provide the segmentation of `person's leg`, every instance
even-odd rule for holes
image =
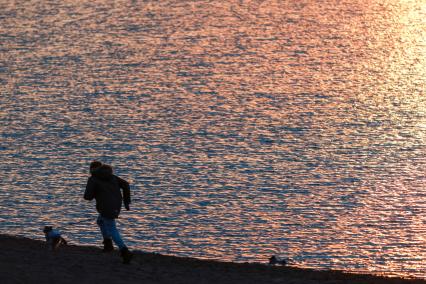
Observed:
[[[105,217],[104,219],[100,214],[97,219],[97,223],[99,227],[101,232],[104,239],[111,239],[111,234],[109,232],[108,228],[106,228],[106,225],[104,221]]]
[[[105,223],[105,222],[104,218],[100,215],[99,214],[97,221],[97,223],[101,231],[103,238],[104,249],[102,250],[105,252],[109,252],[114,250],[111,234]]]
[[[121,256],[122,256],[124,265],[125,264],[129,264],[133,256],[133,254],[129,251],[127,247],[124,243],[116,227],[116,223],[114,219],[103,218],[103,223],[105,224],[105,228],[111,236],[115,244],[119,247]]]
[[[117,229],[115,219],[111,219],[102,217],[102,221],[104,225],[104,228],[109,236],[110,236],[116,245],[117,245],[120,250],[126,247]]]

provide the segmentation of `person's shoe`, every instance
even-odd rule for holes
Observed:
[[[103,252],[110,252],[114,250],[113,244],[111,239],[104,239],[103,243],[104,245]]]
[[[125,247],[120,250],[120,254],[123,259],[123,264],[129,264],[133,256],[133,254],[129,251],[127,247]]]

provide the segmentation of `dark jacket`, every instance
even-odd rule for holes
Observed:
[[[88,180],[83,198],[87,200],[93,200],[95,197],[97,211],[104,217],[113,219],[119,216],[123,200],[126,207],[131,203],[130,194],[130,187],[128,182],[112,174],[112,168],[108,166],[102,166],[91,173],[93,174]],[[122,196],[120,188],[122,189],[123,194]]]

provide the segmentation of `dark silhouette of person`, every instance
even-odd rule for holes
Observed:
[[[122,205],[123,202],[126,210],[130,210],[130,205],[131,201],[130,194],[130,187],[128,182],[121,178],[113,174],[112,166],[103,164],[98,161],[93,161],[90,165],[90,171],[91,175],[88,179],[83,199],[90,200],[96,199],[96,208],[99,213],[97,220],[97,223],[103,236],[104,252],[114,251],[113,242],[119,247],[120,254],[123,259],[123,263],[129,264],[133,255],[129,250],[122,239],[120,234],[117,228],[115,219],[119,217]]]

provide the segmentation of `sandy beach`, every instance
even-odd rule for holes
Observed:
[[[182,258],[149,253],[136,252],[132,263],[128,265],[122,264],[118,252],[103,253],[99,247],[69,245],[60,247],[58,251],[54,252],[47,250],[45,242],[18,237],[4,235],[0,235],[0,266],[2,277],[1,283],[108,283],[198,283],[283,283],[302,284],[325,283],[331,284],[344,283],[358,283],[362,284],[375,283],[426,283],[426,280],[414,279],[390,278],[367,275],[352,274],[335,271],[319,271],[288,267],[275,267],[258,264],[242,264],[200,260],[188,258]]]

